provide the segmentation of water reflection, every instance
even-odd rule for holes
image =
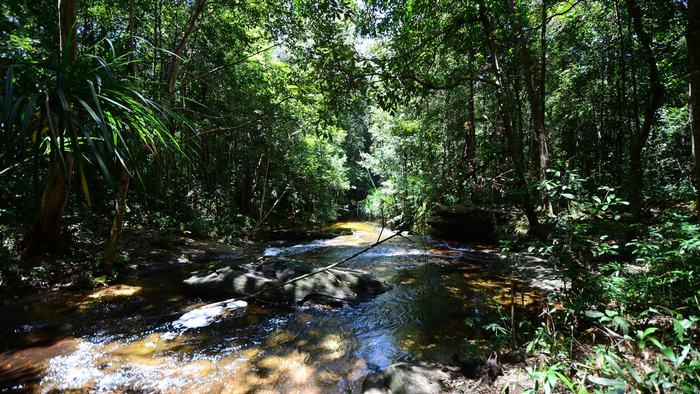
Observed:
[[[0,387],[21,384],[41,392],[56,390],[192,392],[341,392],[358,389],[367,373],[403,359],[447,362],[458,347],[482,334],[479,329],[481,325],[498,317],[494,304],[508,304],[516,298],[510,288],[517,287],[518,308],[527,308],[543,298],[543,294],[506,275],[495,259],[474,260],[473,250],[465,246],[412,237],[408,239],[395,238],[348,263],[346,267],[369,272],[393,285],[393,289],[368,302],[336,309],[315,306],[277,307],[252,303],[238,313],[196,315],[188,325],[181,315],[206,303],[183,296],[178,285],[186,273],[186,269],[107,288],[90,294],[12,306],[7,310],[11,317],[0,326],[0,365],[0,376],[15,376],[0,382]],[[324,265],[345,258],[391,233],[371,223],[348,222],[335,224],[333,229],[352,229],[353,234],[296,245],[278,244],[259,250],[257,254],[289,256]],[[252,255],[239,260],[244,262],[258,256]],[[477,324],[465,325],[467,319]]]

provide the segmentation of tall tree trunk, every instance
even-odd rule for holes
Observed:
[[[184,53],[185,45],[188,38],[194,30],[198,19],[203,10],[207,0],[197,0],[193,8],[187,23],[186,28],[178,44],[173,51],[174,55],[171,60],[170,66],[168,71],[167,90],[164,102],[166,106],[170,106],[176,89],[176,83],[180,68],[181,58]]]
[[[69,56],[69,63],[74,63],[77,59],[77,35],[76,26],[77,4],[77,0],[58,0],[59,36],[59,46],[61,56]]]
[[[70,190],[70,183],[74,159],[72,153],[63,150],[58,138],[54,138],[46,184],[43,193],[39,216],[35,228],[33,245],[41,244],[51,248],[57,245],[60,234],[61,220]],[[77,46],[76,23],[77,0],[58,0],[59,48],[62,59],[67,57],[68,63],[74,63],[77,58]],[[66,135],[67,122],[73,122],[73,118],[66,119],[62,119],[59,123],[58,137]]]
[[[694,151],[700,144],[700,0],[688,0],[687,16],[688,22],[686,36],[688,55],[688,62],[690,93],[690,110],[692,137],[694,150],[693,155],[695,167],[696,187],[696,210],[700,213],[700,154]]]
[[[643,190],[643,177],[644,173],[642,157],[642,152],[650,135],[651,129],[656,119],[656,113],[661,104],[664,89],[661,83],[656,57],[652,48],[651,39],[646,30],[644,30],[641,10],[635,0],[626,0],[627,8],[633,23],[633,27],[641,45],[643,54],[649,70],[649,96],[646,106],[641,130],[634,133],[631,144],[630,159],[630,205],[631,213],[637,218],[641,215]]]
[[[467,104],[467,120],[464,126],[465,132],[465,149],[462,156],[467,160],[468,171],[467,173],[470,178],[473,178],[476,174],[477,147],[476,136],[475,103],[475,82],[473,78],[468,81],[468,95],[469,93]],[[468,55],[469,59],[469,70],[470,74],[475,73],[474,66],[474,55],[471,50]]]
[[[475,111],[475,106],[474,81],[470,81],[469,90],[469,100],[467,105],[468,111],[468,121],[469,123],[467,139],[469,148],[468,155],[468,159],[470,167],[470,173],[473,177],[475,175],[477,156],[476,122]]]
[[[135,53],[136,49],[136,34],[135,36],[136,29],[135,0],[130,0],[129,5],[129,16],[128,20],[127,31],[129,34],[129,41],[128,45],[129,55],[131,61],[128,66],[128,72],[132,75],[130,76],[136,77],[137,73]]]
[[[479,11],[481,23],[484,29],[485,39],[490,55],[491,65],[496,81],[496,88],[497,98],[502,117],[504,130],[511,155],[518,182],[518,186],[523,190],[523,204],[525,212],[531,232],[540,239],[544,239],[545,235],[542,227],[537,217],[536,211],[531,199],[530,190],[521,156],[521,152],[512,129],[512,113],[509,102],[503,91],[504,86],[504,82],[501,69],[499,65],[495,44],[491,34],[492,31],[490,21],[486,9],[481,5]]]
[[[541,182],[547,181],[549,161],[548,137],[546,133],[546,99],[547,51],[546,30],[547,32],[547,0],[542,0],[541,9],[541,16],[540,55],[539,97],[540,103],[539,102],[540,117],[542,124],[539,133],[540,160]],[[554,216],[553,206],[551,201],[545,190],[543,194],[543,199],[545,211],[550,215]]]
[[[103,256],[103,261],[108,264],[114,263],[119,243],[124,217],[126,210],[128,191],[131,174],[127,168],[122,163],[120,178],[118,184],[115,202],[115,213]],[[130,10],[127,29],[129,34],[129,47],[131,62],[128,69],[132,77],[136,77],[137,72],[135,58],[136,43],[135,6],[135,0],[130,0]]]
[[[540,179],[543,183],[547,181],[547,172],[549,156],[546,130],[544,120],[544,78],[545,70],[543,61],[541,72],[542,82],[538,85],[533,69],[530,51],[528,47],[523,28],[515,4],[515,0],[509,0],[509,4],[512,18],[515,26],[520,64],[526,92],[531,112],[532,125],[537,139],[538,166]],[[553,214],[553,209],[545,189],[542,194],[545,211],[549,214]],[[544,16],[542,22],[544,27],[546,24],[546,7],[543,2]],[[545,60],[544,46],[541,51],[543,51],[542,58]],[[545,41],[544,30],[543,32],[542,41]]]

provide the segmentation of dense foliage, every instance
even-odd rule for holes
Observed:
[[[693,150],[700,138],[700,46],[700,6],[697,0],[506,0],[224,1],[59,0],[59,9],[35,2],[11,1],[0,4],[1,131],[0,153],[0,231],[3,237],[2,268],[8,276],[51,269],[51,263],[36,263],[36,255],[57,256],[68,240],[87,236],[93,244],[108,240],[99,262],[115,262],[121,229],[174,230],[230,242],[258,236],[271,228],[321,225],[344,215],[366,215],[398,227],[422,230],[431,211],[438,205],[475,204],[518,206],[524,211],[529,234],[511,234],[500,241],[503,253],[534,253],[558,266],[567,285],[545,314],[541,328],[531,327],[518,346],[547,355],[530,374],[546,392],[558,385],[576,393],[597,387],[689,392],[700,389],[698,333],[700,232],[695,211],[700,203],[700,159]],[[503,333],[516,332],[505,319]],[[632,354],[642,362],[625,361]]]

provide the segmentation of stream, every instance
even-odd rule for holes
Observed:
[[[0,392],[24,391],[35,392],[69,391],[84,392],[222,392],[239,393],[266,392],[333,393],[358,392],[365,376],[402,359],[449,363],[456,351],[472,343],[484,343],[492,334],[483,326],[509,316],[512,303],[520,317],[533,317],[546,291],[512,275],[506,264],[491,254],[479,252],[466,245],[423,237],[397,237],[344,264],[346,268],[368,272],[394,287],[372,300],[357,305],[334,308],[319,306],[273,306],[253,303],[206,326],[194,329],[176,329],[173,322],[184,313],[209,302],[183,293],[179,282],[201,264],[145,277],[131,279],[87,293],[47,297],[3,307],[0,322]],[[278,242],[246,250],[244,256],[227,258],[233,262],[245,263],[260,256],[281,256],[308,261],[323,266],[343,259],[379,240],[381,227],[369,222],[342,222],[330,228],[352,230],[352,234],[297,244]],[[392,234],[385,230],[382,237]]]

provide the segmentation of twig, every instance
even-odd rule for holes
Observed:
[[[290,185],[288,184],[269,210],[268,211],[264,216],[260,218],[252,230],[248,238],[252,238],[255,234],[259,228],[265,221],[269,215],[270,215],[289,189]],[[262,205],[261,208],[262,210]]]
[[[37,154],[37,155],[32,156],[25,159],[6,168],[1,171],[0,170],[0,175],[2,175],[11,170],[27,162],[42,156],[41,154]]]

